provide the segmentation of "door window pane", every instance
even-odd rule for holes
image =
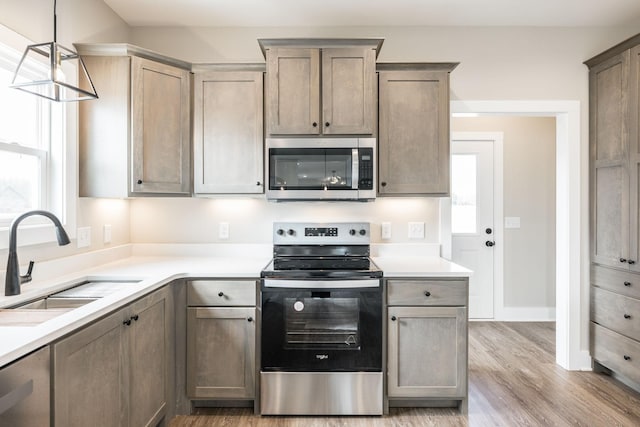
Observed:
[[[476,192],[477,184],[477,156],[473,154],[453,154],[452,159],[452,217],[451,224],[453,233],[471,234],[477,232],[477,223],[476,219],[477,205],[477,196]]]

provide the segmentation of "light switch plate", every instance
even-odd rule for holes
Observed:
[[[510,229],[519,229],[521,225],[521,218],[519,217],[505,217],[505,228]]]
[[[79,227],[77,230],[77,248],[81,248],[90,246],[91,244],[91,227]]]
[[[381,239],[391,239],[392,235],[391,228],[391,223],[389,222],[382,222],[381,225]]]
[[[107,244],[111,242],[112,238],[112,228],[111,224],[104,224],[103,229],[103,243]]]
[[[408,225],[408,238],[411,239],[424,239],[425,235],[425,223],[423,222],[409,222]]]
[[[229,239],[229,223],[225,222],[221,222],[220,224],[219,222],[219,239],[225,240]]]

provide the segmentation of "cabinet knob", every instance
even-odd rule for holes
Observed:
[[[626,319],[630,319],[631,317],[632,316],[628,314],[624,314],[624,318]]]
[[[625,355],[623,356],[624,360],[629,361],[631,360],[631,357],[627,355]]]
[[[139,315],[137,314],[133,316],[130,318],[134,321],[138,321],[139,317]]]
[[[397,320],[396,316],[392,316],[391,319],[392,321],[396,321]]]
[[[330,123],[329,122],[325,122],[325,127],[329,127],[330,125]]]
[[[384,187],[386,187],[387,183],[385,182],[381,182],[381,186]]]
[[[131,319],[126,319],[128,320],[123,321],[123,325],[128,326],[130,326],[132,322]]]
[[[259,186],[261,186],[261,182],[259,180],[256,185]]]
[[[221,290],[218,294],[219,297],[223,297],[224,295],[224,294]]]
[[[432,294],[428,291],[425,291],[424,294],[426,297],[430,297],[431,295]]]
[[[249,322],[253,322],[253,318],[252,317],[248,317],[247,320]]]
[[[635,261],[633,260],[629,260],[626,262],[630,265],[636,264],[635,263]]]
[[[313,122],[312,125],[314,128],[318,126],[318,123],[317,122]]]
[[[624,258],[621,258],[618,260],[622,263],[626,263],[627,261],[628,260]]]
[[[629,287],[631,286],[631,283],[627,281],[625,281],[624,284],[624,286]]]
[[[144,182],[140,179],[138,179],[137,182],[138,185],[140,185]]]

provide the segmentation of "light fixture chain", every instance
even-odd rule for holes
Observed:
[[[57,0],[54,0],[53,17],[54,17],[53,28],[54,33],[53,38],[54,43],[58,42],[57,41],[57,23],[56,6]]]

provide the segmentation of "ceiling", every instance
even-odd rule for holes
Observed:
[[[301,0],[103,0],[111,8],[131,26],[203,26],[207,27],[236,26],[244,27],[305,26],[532,26],[586,27],[597,26],[640,26],[640,0],[323,0],[319,1]]]

